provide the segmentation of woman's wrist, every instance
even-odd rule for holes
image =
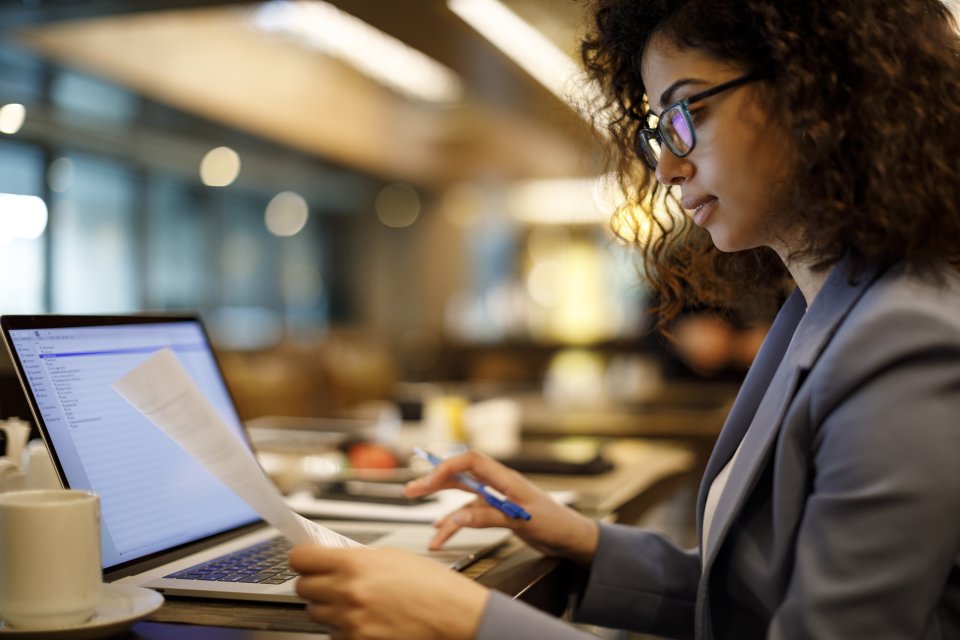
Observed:
[[[572,561],[586,567],[591,565],[595,556],[599,540],[599,527],[597,522],[578,513],[578,525],[576,528],[577,533],[571,541],[572,543],[564,555]]]

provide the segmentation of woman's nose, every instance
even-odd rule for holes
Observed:
[[[668,148],[664,147],[656,167],[655,174],[657,181],[666,186],[679,185],[690,179],[693,173],[693,165],[685,158],[680,158],[673,154]]]

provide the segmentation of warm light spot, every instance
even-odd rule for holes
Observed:
[[[0,132],[7,134],[14,134],[18,132],[24,123],[26,115],[26,109],[22,104],[14,103],[9,103],[0,108]]]
[[[628,244],[648,245],[663,235],[663,231],[656,220],[668,226],[674,224],[673,217],[662,205],[655,206],[651,214],[650,206],[632,205],[625,205],[615,212],[611,218],[610,227],[615,237],[622,242]]]
[[[227,186],[235,181],[239,173],[241,165],[240,158],[236,151],[227,147],[218,147],[209,151],[201,161],[200,170],[201,179],[206,186],[221,187]]]
[[[282,237],[294,236],[302,230],[306,224],[309,213],[309,206],[303,197],[296,193],[287,190],[276,195],[269,203],[265,212],[265,223],[268,230],[274,235]]]
[[[599,175],[595,180],[593,186],[593,201],[598,210],[609,216],[623,206],[625,199],[621,188],[615,174],[611,173]]]
[[[275,0],[261,5],[253,11],[252,23],[261,30],[290,38],[311,48],[339,58],[370,78],[414,99],[443,103],[457,103],[465,93],[461,78],[454,71],[407,44],[327,2]]]
[[[543,33],[525,21],[503,2],[499,0],[446,0],[449,9],[472,27],[549,91],[568,104],[585,119],[589,119],[590,105],[596,102],[601,93],[596,84],[589,80],[571,56],[557,46]]]
[[[419,216],[421,206],[419,195],[413,187],[402,183],[396,183],[384,187],[377,196],[375,204],[376,213],[380,221],[388,227],[397,228],[407,227],[413,224]]]
[[[604,381],[605,363],[603,357],[598,353],[582,349],[569,349],[556,353],[550,361],[544,379],[544,396],[549,403],[562,406],[597,406],[604,399]]]
[[[571,179],[542,179],[522,181],[513,185],[508,189],[506,207],[510,214],[519,221],[531,224],[596,224],[603,223],[607,216],[597,208],[594,198],[596,178],[573,178]]]
[[[563,267],[559,261],[538,261],[531,269],[526,279],[527,290],[532,301],[545,307],[551,307],[558,304],[561,293],[563,273]]]

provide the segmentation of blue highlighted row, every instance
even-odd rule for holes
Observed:
[[[150,353],[158,351],[164,348],[169,348],[176,352],[203,351],[207,350],[206,344],[202,343],[195,344],[183,344],[139,347],[135,347],[123,349],[59,353],[39,354],[40,359],[88,356],[114,355],[123,354]]]

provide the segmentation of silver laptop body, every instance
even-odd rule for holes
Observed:
[[[278,584],[183,578],[189,568],[278,536],[278,532],[264,523],[252,509],[117,394],[110,385],[159,349],[170,347],[224,419],[244,442],[249,443],[203,327],[195,316],[39,316],[2,316],[0,326],[39,429],[65,487],[92,490],[101,497],[101,529],[104,576],[107,581],[147,587],[172,595],[267,601],[300,601],[293,591],[294,579]],[[324,525],[375,548],[400,548],[433,558],[459,570],[507,540],[510,531],[500,529],[460,531],[440,552],[429,552],[426,544],[436,531],[428,525],[335,521]]]

